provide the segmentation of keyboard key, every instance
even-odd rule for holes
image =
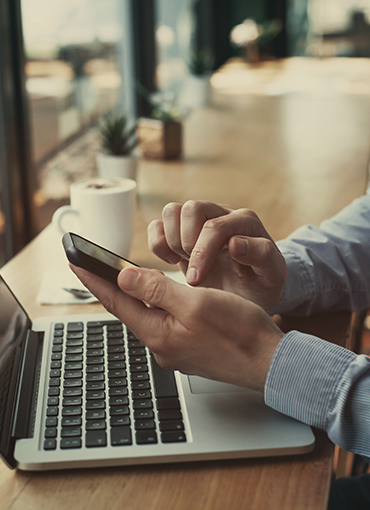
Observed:
[[[67,332],[76,332],[83,331],[84,327],[82,322],[72,322],[67,324]]]
[[[105,409],[105,401],[103,400],[90,400],[86,402],[86,410],[101,409]]]
[[[119,369],[125,369],[126,367],[125,361],[123,360],[121,361],[113,361],[108,363],[108,369],[109,371]]]
[[[146,389],[150,389],[150,382],[148,381],[136,381],[131,383],[131,388],[134,390]]]
[[[63,428],[62,427],[61,433],[61,437],[78,437],[82,435],[82,431],[81,427],[71,426]]]
[[[143,364],[136,364],[130,365],[131,374],[132,373],[143,372],[147,372],[148,370],[148,365],[145,363],[141,363]]]
[[[83,372],[82,374],[82,370],[66,370],[64,373],[64,378],[67,379],[78,378],[82,378]]]
[[[109,379],[118,378],[124,378],[128,375],[127,374],[126,370],[122,369],[118,369],[116,370],[110,370],[108,373],[108,377]]]
[[[87,382],[86,385],[86,390],[103,390],[105,389],[105,385],[104,381],[95,381],[91,382]]]
[[[48,396],[50,397],[55,396],[59,396],[60,392],[60,388],[58,387],[52,387],[48,389]]]
[[[160,421],[167,420],[175,420],[182,419],[182,414],[180,410],[162,410],[158,412],[158,417]]]
[[[48,407],[46,413],[47,416],[58,416],[58,408],[56,407]]]
[[[72,397],[67,397],[63,399],[63,404],[62,402],[63,407],[66,406],[77,405],[81,406],[82,404],[82,398],[79,396],[70,396]]]
[[[139,444],[154,444],[158,442],[157,435],[155,431],[156,430],[140,430],[136,432],[136,443]]]
[[[105,376],[104,373],[100,372],[98,373],[90,373],[86,374],[86,380],[87,382],[98,381],[103,381],[105,380]]]
[[[155,421],[152,419],[140,419],[135,421],[135,429],[138,430],[155,429]]]
[[[49,379],[49,387],[56,387],[60,386],[60,378],[53,378]]]
[[[89,400],[93,400],[104,399],[105,397],[105,392],[101,390],[95,390],[91,391],[87,391],[86,394],[86,399]]]
[[[127,379],[125,378],[115,378],[111,379],[110,377],[108,385],[109,385],[110,389],[111,387],[122,386],[127,386]]]
[[[91,341],[87,343],[87,347],[88,351],[91,349],[103,349],[104,347],[104,346],[103,342],[99,341]]]
[[[47,427],[45,430],[45,438],[56,438],[57,436],[57,431],[56,427]]]
[[[83,339],[84,338],[84,334],[81,332],[75,332],[77,333],[72,332],[67,334],[67,340],[79,339]]]
[[[106,428],[106,421],[103,419],[99,420],[87,420],[86,423],[86,430],[105,430]]]
[[[89,373],[96,373],[103,372],[104,370],[104,365],[90,365],[86,367],[86,372]]]
[[[82,414],[82,408],[79,406],[69,406],[62,409],[62,415],[63,417],[68,416],[78,416]]]
[[[128,397],[126,396],[114,396],[109,399],[109,405],[112,406],[123,405],[127,405],[128,403]]]
[[[132,398],[135,399],[144,399],[151,398],[152,396],[151,391],[147,389],[148,390],[134,390],[132,393]]]
[[[152,409],[138,409],[134,411],[134,416],[135,420],[138,419],[145,419],[152,418],[154,417],[154,413]]]
[[[168,420],[160,423],[160,429],[162,432],[169,431],[183,431],[184,429],[184,425],[182,421],[183,420]]]
[[[104,354],[104,350],[102,349],[91,349],[86,351],[88,352],[86,353],[87,357],[91,357],[95,356],[95,357],[99,356],[103,356]]]
[[[112,427],[110,433],[111,441],[111,445],[114,446],[120,446],[131,445],[132,443],[131,428],[128,426],[115,426],[117,427]]]
[[[65,379],[63,384],[64,388],[70,388],[81,387],[82,385],[82,379],[78,378],[80,379]]]
[[[75,437],[71,438],[63,438],[61,441],[60,445],[61,449],[80,448],[82,443],[80,437]]]
[[[86,418],[87,420],[94,419],[105,419],[106,417],[106,413],[104,409],[99,409],[95,410],[91,410],[86,412]]]
[[[83,366],[82,362],[67,362],[69,363],[65,363],[65,370],[82,370]]]
[[[113,387],[109,388],[109,396],[110,396],[127,395],[128,393],[128,391],[127,387],[119,386],[117,387]]]
[[[150,399],[139,399],[133,401],[133,407],[134,409],[145,408],[152,408],[153,406],[152,400]]]
[[[57,369],[61,368],[61,361],[52,361],[51,364],[51,369]]]
[[[86,447],[103,447],[107,445],[107,436],[105,431],[103,430],[94,430],[90,431],[87,431],[86,434],[85,441]]]
[[[75,426],[81,426],[82,422],[82,420],[81,416],[74,416],[72,417],[63,417],[62,420],[62,427]]]
[[[53,369],[51,370],[50,371],[50,378],[60,378],[61,374],[61,370],[59,369]]]
[[[67,347],[66,350],[66,354],[72,355],[75,354],[82,354],[83,351],[83,347]],[[56,346],[54,347],[58,347],[60,346]]]
[[[109,411],[111,417],[112,416],[116,416],[125,415],[129,414],[129,406],[125,405],[121,405],[123,406],[112,406]]]
[[[157,409],[159,410],[176,409],[180,409],[180,403],[178,399],[176,398],[160,398],[162,399],[157,399]]]
[[[48,427],[56,427],[58,423],[58,418],[55,416],[51,416],[46,419],[45,426]]]
[[[178,395],[176,383],[174,374],[172,371],[166,370],[159,366],[155,359],[153,355],[151,355],[151,360],[154,382],[155,394],[157,398],[166,397],[177,397]]]
[[[149,374],[145,372],[138,372],[136,373],[131,373],[131,381],[142,381],[149,380]]]
[[[180,432],[174,431],[171,431],[167,432],[163,432],[161,435],[161,441],[164,443],[185,442],[186,442],[186,436],[184,432],[178,431]]]
[[[96,334],[92,335],[88,335],[87,338],[87,342],[103,341],[104,340],[104,336],[101,334]]]
[[[63,330],[64,328],[64,323],[55,323],[54,328],[54,330]]]
[[[80,339],[71,339],[67,340],[66,344],[67,348],[70,347],[79,347],[83,346],[83,340],[82,338]]]
[[[83,357],[82,354],[67,354],[65,357],[65,361],[68,362],[81,362],[83,361]],[[56,353],[55,356],[57,355]]]
[[[89,365],[99,365],[104,363],[104,357],[102,356],[98,356],[100,357],[88,357],[86,360],[86,364]]]
[[[74,388],[67,388],[63,390],[63,397],[74,396],[82,396],[82,389],[81,387],[78,387]]]
[[[54,439],[46,439],[44,442],[44,450],[55,450],[56,448],[56,440]]]
[[[48,406],[58,406],[59,404],[59,397],[55,396],[53,396],[48,398],[47,403]]]
[[[123,426],[130,425],[130,416],[126,415],[120,415],[118,416],[112,416],[110,420],[110,425],[113,426]]]

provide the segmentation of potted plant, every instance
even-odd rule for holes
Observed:
[[[184,111],[180,111],[175,101],[173,94],[159,92],[150,94],[140,85],[137,90],[152,106],[151,118],[139,118],[136,132],[139,143],[139,148],[141,149],[143,156],[149,159],[179,159],[182,155],[182,147],[183,131],[182,120],[184,115]]]
[[[191,107],[199,107],[206,106],[209,101],[211,88],[210,83],[211,74],[214,61],[212,54],[206,50],[199,50],[192,53],[189,62],[188,61],[189,74],[185,80],[182,95],[182,104]]]
[[[110,114],[101,119],[99,128],[102,148],[102,152],[97,155],[96,159],[99,176],[107,178],[128,178],[136,180],[137,168],[137,158],[133,151],[138,142],[136,136],[136,122],[132,127],[128,127],[127,115],[123,114],[118,115]]]

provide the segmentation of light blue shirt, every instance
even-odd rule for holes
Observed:
[[[370,358],[364,355],[357,355],[343,348],[310,335],[293,331],[288,333],[281,339],[270,366],[265,386],[265,401],[267,405],[298,420],[326,431],[333,442],[346,450],[360,454],[370,460]],[[365,194],[332,218],[322,223],[320,227],[310,226],[301,227],[285,239],[277,243],[287,262],[288,276],[280,303],[270,313],[306,315],[321,311],[359,310],[370,306],[370,186]]]

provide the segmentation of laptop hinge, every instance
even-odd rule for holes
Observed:
[[[18,392],[15,410],[15,417],[12,434],[12,437],[17,439],[30,437],[31,421],[33,414],[35,400],[34,396],[39,372],[38,368],[40,348],[42,344],[43,334],[35,331],[29,330],[27,336],[24,347],[24,352],[21,370],[21,377],[19,383]]]

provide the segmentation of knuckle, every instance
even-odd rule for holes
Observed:
[[[203,202],[196,200],[188,200],[183,204],[182,209],[182,214],[186,216],[192,216],[198,212],[201,209]]]
[[[173,202],[166,204],[166,205],[163,209],[162,213],[162,217],[165,219],[167,218],[171,218],[175,215],[177,215],[178,211],[181,207],[181,204],[174,202]]]
[[[144,296],[144,300],[148,302],[148,303],[152,303],[156,305],[160,305],[164,297],[166,292],[166,288],[165,283],[163,278],[158,278],[158,275],[161,274],[160,271],[156,271],[148,280],[145,287]]]
[[[237,213],[243,216],[248,219],[257,220],[259,221],[259,218],[255,211],[252,210],[248,208],[242,208],[238,210]]]

